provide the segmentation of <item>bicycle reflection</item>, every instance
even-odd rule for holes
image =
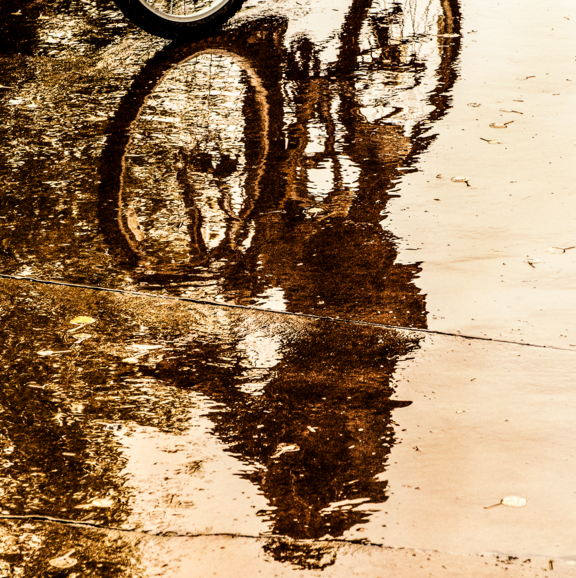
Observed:
[[[457,77],[453,67],[459,48],[457,2],[444,1],[420,15],[425,30],[412,29],[402,42],[397,39],[406,23],[400,5],[374,13],[371,1],[354,1],[341,30],[339,58],[327,65],[313,44],[303,37],[284,47],[285,22],[275,19],[254,22],[196,45],[171,48],[146,65],[117,112],[103,159],[100,211],[101,228],[127,270],[147,289],[161,288],[177,295],[221,299],[237,303],[416,327],[426,326],[425,300],[414,283],[419,265],[397,263],[396,238],[382,226],[386,205],[402,169],[410,168],[430,141],[420,137],[431,121],[438,119],[450,106],[446,94]],[[295,538],[337,537],[366,520],[373,508],[387,500],[387,484],[382,475],[394,438],[392,411],[411,402],[392,401],[391,377],[399,359],[417,348],[417,341],[393,332],[375,332],[367,327],[325,322],[285,328],[247,323],[242,327],[221,326],[227,338],[199,351],[181,351],[177,359],[163,361],[150,373],[179,387],[193,387],[222,404],[211,416],[215,433],[241,461],[258,466],[246,475],[265,495],[271,508],[261,514],[269,519],[272,533]],[[298,451],[278,452],[289,445]]]

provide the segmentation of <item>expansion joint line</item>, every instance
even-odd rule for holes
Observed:
[[[41,284],[115,293],[140,297],[145,297],[154,299],[171,300],[222,308],[246,310],[270,314],[324,321],[383,329],[452,337],[471,340],[536,348],[564,351],[575,353],[575,349],[510,340],[463,334],[461,333],[377,323],[366,321],[294,312],[274,310],[253,306],[184,297],[180,297],[169,295],[161,295],[136,291],[81,284],[45,279],[4,274],[0,274],[0,278]]]
[[[111,531],[144,535],[153,537],[168,538],[199,538],[203,537],[212,538],[222,537],[252,539],[253,540],[269,540],[273,539],[289,541],[295,543],[328,543],[357,544],[367,546],[383,547],[382,544],[373,543],[365,539],[324,538],[318,539],[293,539],[283,535],[268,533],[264,533],[257,535],[251,535],[228,532],[204,533],[180,533],[173,531],[154,532],[135,528],[127,528],[108,526],[80,520],[72,520],[59,518],[38,514],[16,515],[18,514],[0,514],[0,520],[22,520],[44,522],[67,526],[92,528],[97,530],[106,531]]]

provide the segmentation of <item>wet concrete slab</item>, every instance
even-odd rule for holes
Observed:
[[[395,437],[392,412],[411,403],[393,398],[390,376],[398,360],[416,348],[419,336],[372,327],[194,305],[171,300],[40,285],[23,281],[2,281],[5,449],[3,514],[17,515],[33,513],[156,531],[269,533],[316,539],[330,532],[338,535],[367,516],[346,506],[369,500],[379,504],[387,499],[387,482],[376,478],[383,470]],[[87,326],[70,324],[80,315],[96,321]]]
[[[6,553],[2,568],[8,575],[61,576],[119,576],[142,577],[217,576],[221,578],[241,575],[314,577],[371,576],[420,578],[432,575],[447,578],[471,575],[480,577],[573,576],[570,564],[539,558],[520,560],[508,557],[484,556],[460,556],[436,552],[385,548],[369,545],[329,542],[313,542],[234,536],[159,536],[74,526],[63,526],[55,523],[31,521],[1,522],[3,547]]]
[[[122,576],[259,574],[393,576],[575,575],[574,510],[574,342],[572,335],[572,173],[574,148],[568,128],[573,108],[571,45],[575,18],[568,3],[418,2],[247,2],[224,32],[198,42],[173,43],[147,35],[125,20],[112,3],[54,2],[0,5],[0,365],[5,369],[0,401],[2,572],[15,576]],[[510,494],[527,501],[524,507],[491,506]]]
[[[3,337],[3,517],[38,516],[140,532],[207,535],[282,536],[293,540],[362,541],[382,546],[473,555],[486,554],[526,558],[543,556],[563,563],[574,562],[573,536],[557,529],[572,526],[576,494],[569,474],[576,431],[570,418],[575,408],[570,386],[574,364],[572,352],[493,343],[257,311],[241,311],[162,298],[45,285],[23,280],[2,280]],[[527,506],[486,508],[511,494],[527,499]],[[88,325],[71,324],[79,315],[94,321]]]

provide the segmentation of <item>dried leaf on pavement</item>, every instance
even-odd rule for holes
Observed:
[[[272,459],[275,459],[286,453],[296,452],[300,450],[300,447],[296,444],[279,443],[277,447],[277,450],[274,455],[271,456]]]
[[[526,264],[527,262],[530,266],[534,267],[534,265],[542,262],[541,260],[534,258],[529,258],[525,259]]]
[[[509,507],[513,507],[517,508],[525,506],[527,504],[527,500],[524,498],[516,496],[507,496],[502,498],[500,502],[488,506],[484,506],[484,509],[487,509],[501,505],[504,505]]]
[[[49,560],[49,564],[55,568],[64,569],[72,567],[78,563],[77,559],[70,557],[75,552],[75,548],[65,555],[58,557]]]
[[[86,316],[78,316],[74,318],[69,322],[72,324],[80,325],[93,323],[96,321],[94,318]]]
[[[58,354],[71,353],[72,351],[73,350],[55,351],[47,350],[43,350],[37,352],[39,356],[49,356]]]
[[[104,508],[109,508],[115,505],[115,501],[109,498],[99,498],[91,501],[90,503],[93,507]]]
[[[565,253],[568,250],[575,248],[575,246],[570,246],[572,247],[564,247],[566,248],[558,247],[551,247],[546,250],[548,253],[557,254]]]
[[[160,349],[164,346],[160,345],[156,345],[138,344],[132,344],[127,347],[130,349],[140,351],[145,351],[157,349]]]

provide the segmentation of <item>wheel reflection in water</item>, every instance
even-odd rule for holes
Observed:
[[[250,227],[247,218],[258,195],[258,185],[267,152],[267,113],[265,92],[249,65],[240,57],[223,51],[213,50],[196,54],[168,72],[149,95],[132,127],[130,141],[125,153],[120,201],[121,228],[133,249],[139,254],[142,266],[149,272],[178,273],[186,265],[194,265],[223,257],[226,252],[247,241]]]

